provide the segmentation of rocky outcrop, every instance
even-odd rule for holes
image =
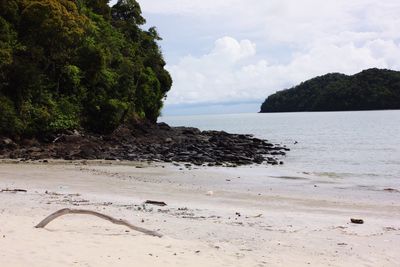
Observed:
[[[63,159],[67,160],[94,159],[141,161],[145,160],[165,162],[185,162],[197,165],[217,166],[222,165],[229,166],[268,163],[274,165],[283,164],[281,159],[289,149],[283,146],[275,145],[249,135],[231,134],[221,131],[201,131],[197,128],[181,127],[171,127],[164,123],[154,124],[141,123],[130,127],[124,126],[119,128],[110,135],[91,135],[86,133],[72,132],[66,132],[62,134],[42,137],[41,140],[32,139],[12,140],[8,138],[0,138],[0,158],[23,159],[37,160],[42,159]]]

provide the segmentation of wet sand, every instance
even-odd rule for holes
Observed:
[[[297,174],[287,173],[279,167],[202,168],[192,169],[170,164],[118,163],[90,162],[84,164],[80,162],[22,163],[2,162],[0,166],[0,189],[24,189],[28,192],[0,192],[0,266],[219,266],[397,266],[400,261],[400,193],[396,190],[389,191],[384,188],[359,186],[339,179],[315,177],[309,174]],[[160,232],[165,236],[160,238],[145,235],[91,216],[83,215],[68,215],[58,218],[44,229],[35,229],[35,225],[49,214],[61,208],[89,209],[126,220],[135,225]],[[145,200],[165,201],[167,206],[142,205]],[[350,223],[350,218],[362,218],[366,223],[359,225]]]

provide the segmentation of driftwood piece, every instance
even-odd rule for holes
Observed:
[[[14,193],[21,192],[25,192],[26,194],[27,190],[23,189],[2,189],[0,192],[10,192]]]
[[[166,206],[168,205],[164,202],[160,201],[147,200],[143,203],[146,204],[147,204],[159,206]]]
[[[114,224],[121,225],[123,225],[135,231],[138,231],[144,233],[144,234],[153,236],[158,237],[162,237],[162,234],[159,233],[151,230],[146,229],[141,227],[135,226],[124,220],[118,219],[116,219],[110,216],[97,212],[88,210],[76,209],[71,209],[65,208],[67,209],[62,209],[50,215],[43,220],[37,225],[36,224],[35,228],[43,228],[47,225],[52,221],[61,216],[69,214],[79,214],[92,215],[101,218],[110,222]]]

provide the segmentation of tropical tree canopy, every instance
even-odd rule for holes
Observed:
[[[261,112],[287,112],[310,111],[333,111],[366,110],[400,109],[400,72],[396,71],[380,69],[370,69],[351,76],[337,73],[333,73],[311,79],[300,84],[290,89],[280,91],[268,97],[262,105]]]
[[[164,99],[172,84],[172,80],[165,68],[165,62],[157,42],[161,39],[154,27],[147,30],[142,29],[145,22],[139,4],[134,0],[120,0],[111,8],[106,0],[0,0],[0,135],[36,135],[46,132],[56,132],[71,129],[82,129],[99,133],[110,133],[120,125],[134,119],[148,120],[155,122],[160,113]]]

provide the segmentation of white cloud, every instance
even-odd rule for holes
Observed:
[[[398,36],[398,27],[400,20],[399,14],[400,10],[400,0],[388,0],[382,1],[368,0],[263,0],[148,0],[141,1],[142,8],[147,14],[187,16],[194,20],[198,19],[204,22],[204,27],[224,29],[225,28],[234,28],[237,32],[246,31],[251,35],[255,34],[270,41],[303,43],[328,34],[337,34],[346,30],[386,32],[385,34]]]
[[[256,45],[252,43],[248,40],[243,40],[239,42],[234,39],[230,37],[226,37],[219,39],[215,42],[215,46],[213,50],[209,56],[211,58],[219,57],[223,60],[235,62],[241,59],[249,57],[255,55],[256,51]]]
[[[296,84],[307,79],[330,72],[340,72],[352,74],[371,67],[390,68],[400,70],[400,0],[245,0],[139,0],[146,17],[151,19],[156,17],[157,25],[164,39],[163,50],[168,62],[173,62],[167,66],[173,76],[174,84],[168,95],[167,104],[175,104],[253,100],[261,100],[276,91]],[[172,60],[168,60],[170,55],[174,55]]]
[[[336,43],[329,39],[316,41],[312,47],[301,53],[296,53],[288,64],[270,64],[265,60],[256,58],[255,45],[248,40],[238,41],[230,37],[225,37],[216,41],[214,49],[208,54],[201,57],[186,56],[179,63],[168,68],[174,78],[174,86],[168,97],[167,104],[174,104],[207,102],[211,103],[262,99],[278,90],[288,87],[310,78],[330,72],[340,72],[348,74],[353,74],[363,69],[372,67],[400,69],[400,46],[391,40],[374,39],[366,41],[361,45],[355,44],[360,38],[357,34],[353,36],[355,42],[342,42],[340,38]]]

